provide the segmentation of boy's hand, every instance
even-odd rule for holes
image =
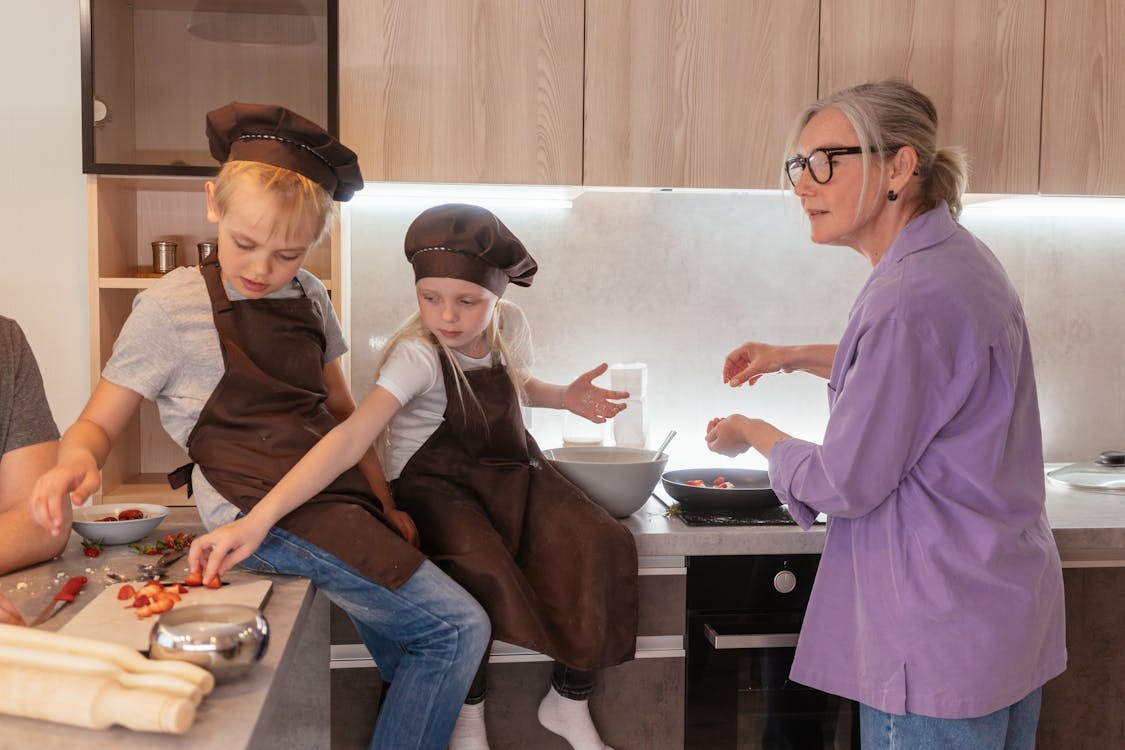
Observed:
[[[37,480],[30,497],[30,513],[35,522],[55,536],[61,532],[65,518],[62,505],[69,500],[75,506],[80,505],[100,487],[100,473],[93,457],[88,454],[77,454],[82,457],[74,457],[50,470]]]
[[[624,409],[627,405],[609,400],[611,399],[621,400],[629,397],[629,392],[608,390],[594,385],[592,381],[606,372],[608,368],[608,363],[603,363],[581,375],[565,388],[562,402],[563,408],[596,423],[603,423]]]
[[[420,548],[420,540],[418,531],[413,521],[409,515],[401,510],[396,508],[384,510],[384,515],[391,524],[399,531],[406,541],[416,548]]]
[[[206,534],[195,538],[189,551],[189,567],[192,572],[202,571],[203,583],[207,584],[217,575],[221,576],[234,566],[254,553],[265,538],[271,526],[261,526],[251,514],[237,519]]]

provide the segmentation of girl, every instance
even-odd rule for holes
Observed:
[[[79,419],[63,436],[57,466],[38,480],[32,500],[38,522],[58,534],[66,496],[79,503],[99,486],[99,467],[143,397],[157,401],[163,425],[196,463],[173,473],[188,482],[207,528],[216,528],[248,512],[315,442],[355,409],[337,358],[347,349],[324,286],[300,265],[330,224],[336,200],[346,200],[363,185],[355,154],[318,126],[281,107],[235,103],[208,113],[207,131],[213,156],[225,164],[216,181],[206,183],[207,218],[218,225],[218,252],[198,267],[176,269],[138,297],[99,382]],[[360,451],[352,461],[341,465],[301,507],[273,518],[260,535],[254,556],[243,555],[244,566],[256,571],[307,576],[352,618],[387,683],[393,680],[371,743],[371,748],[444,748],[475,667],[488,644],[488,620],[475,601],[410,544],[417,537],[409,518],[396,509],[373,453]],[[198,570],[198,547],[192,551],[193,568]]]
[[[521,311],[501,298],[509,282],[529,287],[538,266],[520,242],[491,212],[476,206],[455,204],[432,207],[416,218],[406,234],[405,252],[414,269],[419,310],[388,342],[375,387],[347,421],[335,429],[246,517],[199,540],[192,547],[192,566],[206,559],[205,580],[249,555],[275,520],[317,493],[342,468],[354,462],[388,426],[387,465],[397,502],[415,518],[426,553],[481,601],[492,620],[494,637],[556,658],[552,686],[538,708],[539,721],[579,750],[606,748],[589,715],[587,700],[594,687],[594,671],[630,659],[634,654],[637,614],[636,553],[631,534],[553,469],[523,426],[520,404],[563,408],[600,423],[619,412],[628,393],[603,390],[591,382],[607,370],[604,363],[565,386],[547,384],[529,376],[529,333]],[[451,748],[488,748],[483,711],[485,658],[459,717]]]

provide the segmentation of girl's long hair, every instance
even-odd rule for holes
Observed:
[[[487,424],[483,410],[469,386],[465,373],[452,349],[435,337],[422,322],[420,312],[415,311],[394,332],[383,347],[375,366],[372,381],[377,382],[386,361],[398,344],[408,340],[422,340],[428,342],[438,349],[439,356],[444,355],[451,364],[455,373],[457,390],[456,396],[460,401],[467,415],[471,407],[481,419],[483,423]],[[512,310],[514,314],[520,314],[514,304],[501,298],[494,307],[489,324],[484,333],[490,343],[490,353],[499,354],[507,366],[507,374],[522,404],[526,402],[526,392],[524,385],[531,374],[526,363],[514,360],[510,353],[512,349],[504,339],[502,323],[506,311]],[[382,460],[389,437],[390,425],[376,438],[376,449]],[[521,335],[526,335],[526,326]],[[447,399],[453,396],[447,393]]]

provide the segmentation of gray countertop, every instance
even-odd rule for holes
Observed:
[[[182,736],[130,731],[120,726],[97,730],[0,715],[0,747],[70,750],[91,745],[128,749],[171,748],[229,750],[252,747],[326,747],[328,734],[328,608],[308,579],[284,576],[269,576],[274,583],[263,610],[270,627],[270,644],[261,661],[242,679],[219,685],[203,699],[191,728]],[[74,533],[61,557],[0,577],[0,591],[27,616],[39,612],[66,578],[84,574],[89,580],[75,602],[39,627],[44,630],[57,631],[87,602],[92,600],[107,587],[120,585],[107,580],[106,571],[135,576],[137,563],[153,560],[132,551],[127,545],[106,547],[98,558],[84,557],[78,535]],[[170,532],[200,533],[202,528],[195,508],[175,508],[149,538],[154,539]],[[253,573],[233,571],[223,578],[233,583],[258,578]],[[277,743],[277,731],[286,726],[286,742]],[[299,687],[299,697],[293,694],[294,687]]]
[[[638,554],[643,557],[707,555],[820,553],[823,548],[826,527],[820,524],[805,532],[796,526],[688,526],[676,518],[667,516],[667,508],[653,497],[642,509],[622,521],[635,534]],[[1065,567],[1125,566],[1125,493],[1104,493],[1065,489],[1047,481],[1047,506],[1048,516]]]

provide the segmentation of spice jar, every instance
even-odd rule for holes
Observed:
[[[177,248],[177,243],[173,241],[163,240],[151,242],[153,258],[153,268],[154,272],[162,274],[167,273],[175,268],[177,264],[176,258]]]
[[[198,261],[201,265],[208,257],[217,252],[218,247],[217,242],[201,242],[197,244],[198,257]]]

